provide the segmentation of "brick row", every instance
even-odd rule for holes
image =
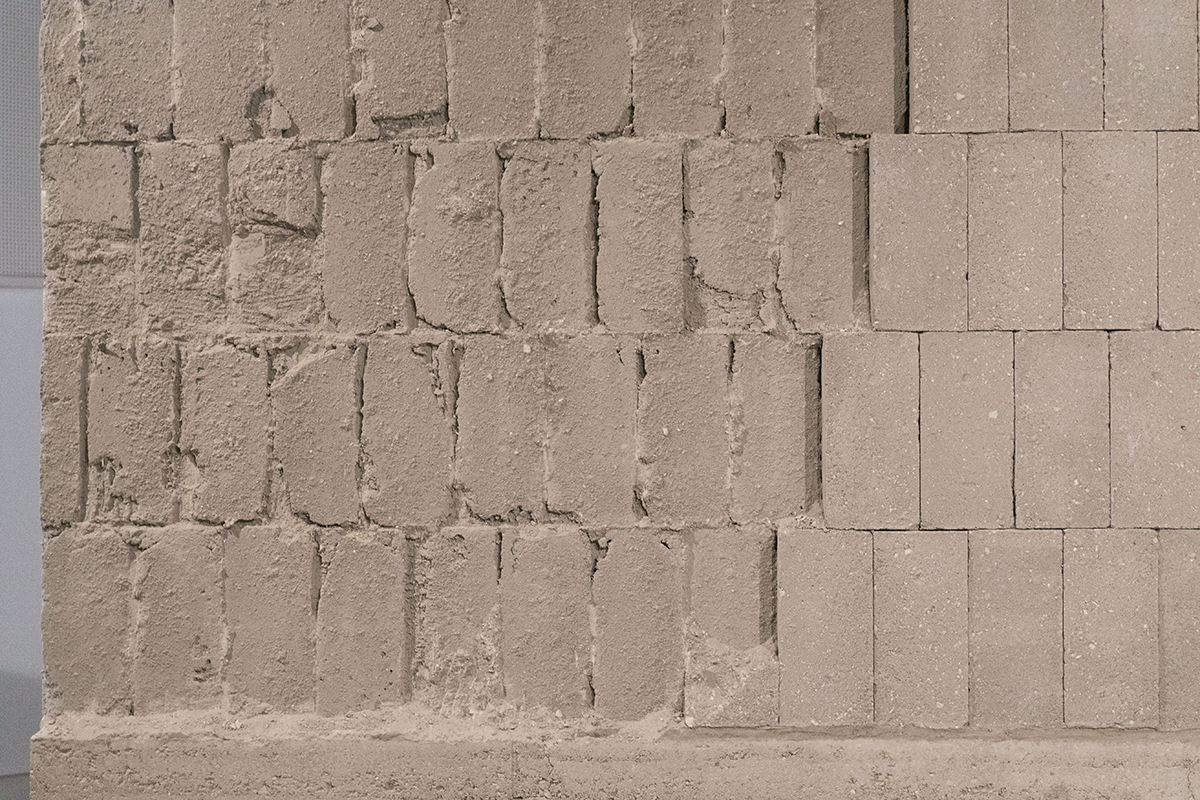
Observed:
[[[876,329],[917,331],[1195,328],[1197,313],[1189,299],[1195,279],[1190,264],[1200,242],[1191,221],[1200,198],[1195,166],[1200,158],[1200,136],[1185,132],[1034,133],[873,137],[871,165],[871,314]]]
[[[610,141],[420,143],[364,142],[315,147],[290,140],[204,146],[165,142],[137,145],[50,145],[44,151],[48,331],[68,333],[122,333],[134,327],[170,335],[295,331],[361,334],[379,330],[439,329],[462,333],[514,330],[589,331],[599,324],[616,333],[671,332],[697,329],[816,332],[856,327],[867,319],[866,154],[851,142],[809,136],[775,145],[720,140],[677,143],[622,138]]]
[[[913,133],[1014,131],[1019,130],[1195,130],[1197,126],[1197,5],[1195,0],[1171,0],[1149,7],[1134,0],[1078,0],[1049,4],[1032,0],[988,0],[967,6],[948,0],[921,0],[908,4],[911,79],[911,129]]]

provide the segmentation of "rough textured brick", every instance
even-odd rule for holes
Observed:
[[[1013,485],[1014,411],[1013,336],[1005,332],[935,333],[921,335],[920,367],[921,479],[921,526],[928,528],[1011,528],[1013,524]]]
[[[41,425],[40,476],[41,520],[44,527],[82,520],[86,507],[86,487],[87,473],[86,452],[83,447],[86,428],[87,378],[90,344],[86,339],[50,334],[43,338],[43,366],[41,376]]]
[[[173,0],[175,19],[174,37],[175,67],[178,71],[173,132],[178,139],[245,141],[259,133],[254,104],[265,105],[264,40],[265,23],[260,3],[249,6],[241,0]]]
[[[450,126],[459,138],[523,139],[537,138],[538,133],[535,115],[536,95],[537,4],[527,1],[500,4],[479,0],[463,0],[452,5],[450,18],[446,22]]]
[[[595,608],[593,683],[595,693],[594,706],[598,715],[617,720],[636,720],[661,709],[678,710],[684,673],[683,606],[683,541],[676,535],[651,529],[613,531],[593,577],[592,597]]]
[[[82,28],[80,39],[80,77],[82,100],[82,134],[89,139],[103,141],[137,138],[152,139],[167,137],[171,129],[171,90],[173,10],[168,0],[152,0],[134,5],[116,0],[101,0],[81,4]]]
[[[363,356],[362,349],[342,346],[306,354],[269,387],[275,423],[274,454],[280,464],[291,510],[321,526],[356,522],[360,516],[356,477],[359,455],[356,386]]]
[[[488,331],[498,329],[503,311],[497,276],[500,259],[502,224],[499,208],[500,161],[491,143],[431,145],[426,153],[418,153],[411,208],[409,215],[408,278],[418,318],[430,325],[461,331]]]
[[[291,124],[283,127],[273,109],[270,128],[281,130],[288,135],[320,140],[337,140],[354,133],[349,44],[349,0],[266,0],[267,42],[271,70],[268,85],[281,112]]]
[[[1047,2],[1043,0],[1012,0],[1009,5],[1009,78],[1011,126],[1014,130],[1097,130],[1104,127],[1103,22],[1102,16],[1103,0],[1068,0],[1064,2]]]
[[[1151,328],[1157,320],[1157,207],[1156,196],[1157,174],[1156,136],[1151,132],[1064,133],[1063,167],[1064,263],[1064,328]]]
[[[420,0],[399,5],[383,0],[359,0],[352,10],[356,14],[351,33],[352,56],[361,58],[360,79],[354,86],[358,135],[373,136],[438,135],[447,124],[447,84],[444,18],[449,12],[448,6],[438,0]]]
[[[582,337],[559,340],[547,346],[548,426],[546,438],[546,499],[548,511],[573,515],[585,524],[621,525],[634,523],[634,488],[636,473],[636,444],[634,432],[637,403],[637,353],[633,343],[606,337]]]
[[[822,460],[823,508],[827,527],[839,529],[902,528],[916,527],[919,517],[919,406],[918,336],[894,333],[826,335],[822,349]]]
[[[107,145],[58,145],[43,148],[41,156],[43,205],[43,222],[49,226],[70,223],[88,223],[122,231],[131,231],[133,226],[132,162],[130,148]]]
[[[482,517],[499,517],[515,514],[529,514],[543,510],[545,501],[542,484],[544,472],[542,451],[544,404],[544,346],[537,339],[473,337],[466,342],[461,360],[458,388],[457,474],[471,512]]]
[[[1062,599],[1063,540],[1061,531],[976,531],[969,533],[969,578],[970,723],[972,727],[1011,729],[1023,727],[1055,728],[1063,722],[1063,666]]]
[[[127,643],[132,620],[130,614],[132,549],[108,528],[72,527],[46,541],[43,547],[43,576],[45,599],[42,610],[43,659],[46,666],[45,697],[46,712],[71,711],[129,714],[132,701]]]
[[[1065,531],[1063,569],[1064,597],[1063,601],[1065,721],[1069,727],[1155,727],[1159,719],[1159,673],[1158,546],[1155,531],[1099,529]]]
[[[935,728],[958,728],[968,723],[968,575],[967,533],[958,531],[909,533],[881,532],[874,535],[875,718],[877,723]]]
[[[689,536],[689,605],[688,652],[684,696],[684,711],[686,724],[715,727],[775,725],[778,721],[779,664],[775,654],[775,534],[768,526],[696,530]]]
[[[632,88],[635,130],[640,135],[674,134],[695,137],[717,134],[721,129],[722,110],[717,91],[722,59],[722,4],[717,0],[632,0],[632,31],[637,45],[632,57]]]
[[[261,352],[224,345],[188,352],[184,358],[182,373],[182,429],[180,447],[191,468],[184,481],[184,515],[213,522],[256,519],[263,514],[269,464],[269,444],[270,410],[267,402],[268,368],[267,358]]]
[[[411,692],[412,623],[408,541],[399,536],[379,540],[344,535],[321,539],[321,558],[324,563],[315,643],[317,711],[326,715],[378,708],[381,703],[406,702]]]
[[[778,286],[788,317],[800,331],[825,331],[852,328],[868,317],[867,266],[867,161],[864,149],[849,149],[834,139],[819,139],[791,145],[782,149],[785,166],[779,210],[780,244]]]
[[[1008,130],[1008,65],[1007,0],[981,0],[965,5],[954,0],[912,0],[908,3],[911,132],[915,133],[993,131]]]
[[[43,5],[39,38],[41,133],[43,141],[72,140],[80,137],[82,98],[80,81],[83,28],[81,16],[75,3],[57,2]]]
[[[594,286],[596,212],[593,203],[593,178],[590,149],[586,144],[574,142],[524,142],[516,144],[501,179],[500,206],[503,218],[503,246],[500,257],[506,311],[523,326],[567,330],[585,330],[596,325]]]
[[[1118,332],[1111,335],[1111,425],[1112,525],[1116,527],[1194,527],[1200,519],[1200,449],[1196,422],[1200,406],[1200,332]]]
[[[594,134],[620,132],[632,122],[630,110],[632,106],[629,32],[630,8],[620,3],[583,4],[569,0],[542,0],[540,11],[543,15],[544,81],[539,104],[539,134],[548,138],[580,137]]]
[[[88,396],[87,447],[89,466],[89,515],[98,517],[160,523],[173,521],[178,513],[174,456],[176,412],[174,401],[177,371],[177,348],[171,343],[153,339],[94,346],[91,352]]]
[[[596,279],[599,320],[616,332],[671,331],[683,328],[683,298],[685,254],[682,237],[683,230],[681,148],[677,144],[621,139],[599,145],[593,168],[598,175],[597,198],[599,204]]]
[[[314,703],[315,629],[320,583],[320,565],[312,530],[305,528],[288,529],[275,526],[260,526],[233,531],[225,539],[224,563],[225,577],[225,611],[231,644],[225,672],[232,709],[240,713],[311,711]]]
[[[1104,4],[1104,128],[1109,129],[1195,129],[1197,125],[1197,16],[1195,4],[1184,0],[1164,0],[1149,4],[1135,0],[1107,0]]]
[[[804,134],[814,130],[816,117],[814,38],[816,23],[816,0],[796,0],[792,2],[739,2],[729,4],[724,41],[724,68],[722,94],[725,115],[723,129],[736,136],[761,137]]]
[[[901,133],[907,109],[906,45],[907,41],[906,4],[897,0],[817,0],[816,81],[821,100],[822,127],[829,122],[836,131],[848,133]]]
[[[704,293],[704,327],[744,327],[759,321],[764,303],[774,287],[774,219],[776,156],[771,144],[714,139],[689,143],[684,152],[685,242],[694,277]],[[736,312],[741,308],[752,312],[739,319]]]
[[[733,408],[732,518],[739,522],[775,520],[798,515],[811,509],[819,498],[818,472],[820,437],[819,351],[815,346],[763,336],[747,336],[735,338],[732,368]]]
[[[223,179],[222,151],[218,145],[196,147],[174,143],[143,145],[138,152],[138,204],[140,246],[138,258],[138,298],[153,327],[167,331],[209,326],[223,322],[226,236],[221,194]]]
[[[388,143],[334,147],[323,161],[321,176],[322,197],[323,293],[328,314],[340,332],[361,333],[391,327],[407,330],[412,328],[416,320],[407,288],[406,250],[407,240],[406,222],[412,185],[411,154]]]
[[[593,549],[586,535],[576,527],[551,527],[511,528],[503,530],[499,584],[502,624],[501,644],[506,700],[522,708],[542,707],[567,716],[576,716],[590,712],[589,677],[591,658],[591,635],[589,611]]]
[[[301,231],[315,230],[320,212],[320,189],[317,178],[317,161],[310,149],[285,141],[264,141],[241,144],[231,149],[228,165],[229,195],[229,211],[232,224],[236,226],[259,224]]]
[[[1191,133],[1164,133],[1158,133],[1158,323],[1163,329],[1200,328],[1200,308],[1193,300],[1200,292],[1200,272],[1194,268],[1200,256],[1200,227],[1194,223],[1200,211],[1200,170],[1194,166],[1200,162],[1200,135]]]
[[[870,266],[871,312],[875,328],[910,330],[965,330],[967,326],[967,138],[959,136],[926,137],[876,134],[871,141],[869,209],[871,251]],[[913,197],[922,197],[922,202],[914,204]]]
[[[136,714],[160,713],[188,707],[207,708],[219,706],[222,694],[221,673],[226,648],[222,620],[222,540],[218,530],[185,525],[139,530],[141,549],[135,562],[133,591],[137,612],[137,628],[132,668],[133,708]]]
[[[869,724],[873,720],[872,533],[861,531],[808,530],[797,526],[782,527],[778,540],[778,618],[780,670],[780,724],[788,726]]]
[[[977,135],[969,138],[969,168],[968,317],[971,330],[1038,329],[1061,328],[1063,299],[1062,146],[1060,135],[1051,133]]]
[[[649,516],[657,522],[689,522],[702,525],[718,524],[729,518],[729,441],[727,431],[729,376],[731,346],[728,337],[686,335],[654,338],[642,343],[645,374],[639,389],[637,416],[638,422],[639,499]]]
[[[1200,727],[1200,597],[1200,531],[1163,530],[1158,533],[1159,544],[1160,656],[1160,712],[1159,727],[1165,729],[1195,729]]]
[[[313,238],[271,226],[257,226],[251,229],[234,232],[231,241],[227,283],[232,321],[237,325],[276,330],[283,328],[307,328],[319,325],[326,317],[323,303],[320,261]]]
[[[1022,528],[1056,527],[1069,528],[1108,526],[1109,518],[1109,380],[1108,335],[1102,332],[1019,333],[1015,336],[1015,443],[1014,486],[1017,525]]]
[[[500,531],[489,527],[449,527],[432,534],[417,550],[414,570],[417,623],[414,691],[423,702],[445,715],[459,715],[479,711],[501,695],[503,689],[500,656]]]
[[[381,525],[435,525],[452,515],[455,388],[456,365],[451,342],[424,341],[416,338],[387,336],[374,338],[369,342],[362,389],[363,506],[367,518]]]
[[[130,329],[138,315],[135,305],[135,241],[127,235],[104,226],[73,224],[43,228],[43,261],[45,272],[44,329],[51,332],[123,334]]]

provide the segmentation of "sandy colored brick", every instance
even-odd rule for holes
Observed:
[[[1160,712],[1159,727],[1168,730],[1195,729],[1200,727],[1200,607],[1200,531],[1192,530],[1159,530],[1160,672]]]
[[[135,300],[136,273],[135,264],[136,243],[131,237],[102,226],[73,224],[43,228],[44,299],[43,326],[46,332],[123,334],[132,328],[138,316]]]
[[[733,406],[732,501],[731,517],[737,522],[768,521],[797,516],[812,509],[819,498],[820,416],[819,349],[810,345],[764,336],[747,335],[735,338],[732,371]]]
[[[842,142],[832,139],[814,139],[787,146],[782,150],[785,167],[778,213],[780,238],[778,286],[788,317],[800,331],[815,332],[848,329],[868,319],[867,264],[867,161],[864,149],[848,149]]]
[[[354,85],[357,135],[393,137],[411,135],[438,135],[444,131],[447,121],[447,83],[444,21],[449,12],[448,6],[438,0],[420,0],[399,5],[383,0],[360,0],[352,9],[351,56],[362,58],[361,77]]]
[[[728,337],[721,335],[682,335],[647,339],[642,346],[645,376],[639,386],[637,414],[639,500],[652,520],[662,523],[685,522],[700,525],[715,525],[729,518],[729,477],[730,445],[727,432],[731,347]]]
[[[1018,528],[1107,526],[1109,519],[1109,378],[1108,335],[1102,332],[1063,332],[1017,332],[1015,339],[1015,442],[1014,487]]]
[[[416,550],[414,573],[417,622],[415,660],[414,695],[425,704],[447,716],[478,712],[502,695],[500,575],[501,535],[497,528],[480,526],[446,527],[430,535]]]
[[[936,136],[874,135],[871,140],[869,209],[870,231],[870,299],[873,322],[877,329],[922,330],[965,330],[967,326],[967,207],[968,203],[967,138],[960,136]],[[914,204],[913,197],[922,197],[922,202]]]
[[[43,148],[41,154],[43,222],[49,226],[70,223],[85,223],[127,232],[133,229],[132,153],[130,148],[111,145],[56,145]]]
[[[1053,133],[975,135],[969,138],[969,168],[968,317],[971,330],[1057,329],[1062,326],[1063,302],[1062,147],[1061,136]]]
[[[411,693],[412,627],[409,542],[396,534],[388,541],[350,535],[338,535],[320,540],[323,565],[315,642],[317,712],[332,715],[378,708],[380,704],[407,702]]]
[[[144,144],[138,151],[138,206],[140,246],[138,257],[138,297],[152,327],[168,332],[210,327],[223,322],[225,306],[226,232],[221,192],[224,179],[223,157],[219,145],[193,146],[174,143]]]
[[[184,478],[183,515],[212,522],[257,519],[263,514],[270,454],[269,433],[271,422],[267,393],[268,383],[268,359],[260,351],[221,344],[184,353],[181,390],[182,426],[180,448],[192,470]]]
[[[47,3],[42,9],[39,43],[41,134],[44,141],[66,141],[81,138],[82,93],[80,79],[83,26],[76,4],[68,2]]]
[[[290,230],[311,231],[316,229],[320,212],[320,189],[317,178],[317,161],[311,149],[285,141],[262,141],[242,144],[232,148],[228,158],[229,204],[230,221],[235,227],[256,224],[282,227]]]
[[[314,239],[308,236],[269,226],[257,226],[232,234],[230,247],[227,286],[231,320],[235,326],[269,330],[311,328],[320,324],[327,318],[323,302],[320,259]]]
[[[1151,530],[1098,529],[1065,531],[1063,567],[1064,597],[1063,601],[1065,721],[1068,726],[1090,728],[1119,727],[1157,727],[1159,720],[1159,572],[1157,534]]]
[[[610,531],[605,551],[593,576],[592,597],[595,609],[594,661],[593,665],[594,707],[597,714],[613,720],[638,720],[655,711],[679,711],[684,673],[683,606],[683,541],[678,535],[652,529]]]
[[[679,144],[637,140],[625,138],[599,144],[593,167],[598,176],[597,199],[599,204],[596,282],[599,320],[615,332],[673,331],[683,329],[683,292],[685,276],[683,229],[681,148]]]
[[[559,139],[620,132],[632,122],[631,63],[629,36],[630,7],[619,3],[581,4],[572,0],[543,0],[539,10],[543,16],[544,80],[539,99],[539,133],[542,137]]]
[[[175,344],[160,340],[146,339],[123,342],[94,343],[90,357],[87,426],[87,449],[89,465],[89,516],[145,523],[173,522],[177,515],[175,447],[176,411],[174,402],[178,354]]]
[[[1195,4],[1184,0],[1164,0],[1149,4],[1135,0],[1104,0],[1104,128],[1113,130],[1197,129],[1197,14]]]
[[[225,579],[225,611],[231,646],[224,672],[232,710],[236,713],[311,711],[314,706],[315,630],[320,584],[320,564],[312,529],[269,525],[232,531],[225,539],[224,561]]]
[[[1200,328],[1200,307],[1193,300],[1200,295],[1200,270],[1195,269],[1200,255],[1200,227],[1195,224],[1200,206],[1200,133],[1163,132],[1158,134],[1158,176],[1157,181],[1158,221],[1158,323],[1163,329]]]
[[[541,707],[570,718],[590,712],[589,681],[592,642],[589,615],[593,548],[584,532],[572,526],[546,527],[505,528],[502,534],[499,587],[502,623],[501,643],[506,700],[524,709]]]
[[[82,520],[86,508],[88,468],[84,443],[86,432],[87,377],[90,354],[90,341],[78,337],[50,334],[44,337],[41,382],[40,516],[43,527]]]
[[[1062,596],[1063,540],[1061,530],[1016,531],[973,531],[969,533],[968,591],[970,671],[969,680],[971,727],[1007,729],[1057,727],[1063,723],[1063,667]]]
[[[729,4],[725,23],[722,92],[724,109],[723,130],[734,136],[752,138],[805,134],[814,130],[816,119],[815,52],[816,0],[794,0],[790,2],[737,2]]]
[[[1067,0],[1061,3],[1042,0],[1012,0],[1009,5],[1009,79],[1011,127],[1015,130],[1097,130],[1104,127],[1103,0]]]
[[[902,132],[907,109],[907,28],[906,3],[896,0],[817,0],[816,81],[820,95],[823,128],[828,121],[837,132],[865,134]]]
[[[544,467],[542,449],[545,393],[543,344],[534,338],[472,337],[466,341],[461,358],[458,386],[456,464],[458,481],[463,489],[467,505],[474,514],[483,517],[500,517],[543,510],[545,499],[543,488]]]
[[[1149,132],[1064,133],[1063,167],[1064,327],[1081,329],[1152,328],[1157,321],[1157,169],[1156,134]]]
[[[416,322],[407,286],[406,252],[408,207],[412,184],[412,157],[406,150],[387,143],[335,146],[323,161],[321,171],[322,198],[323,293],[329,317],[343,333],[364,333],[384,328],[411,329]]]
[[[625,525],[634,523],[634,489],[636,474],[637,353],[634,343],[605,336],[587,336],[556,340],[546,346],[547,367],[546,500],[548,511],[572,515],[585,524]]]
[[[241,0],[173,0],[175,19],[174,37],[175,63],[178,72],[173,131],[178,139],[213,141],[219,140],[244,141],[261,134],[256,111],[269,111],[263,90],[267,76],[264,69],[265,23],[261,4],[247,5]]]
[[[537,139],[536,101],[537,43],[537,3],[526,0],[500,4],[481,0],[465,0],[452,4],[450,17],[445,23],[447,41],[450,126],[459,139]]]
[[[270,394],[274,419],[274,455],[280,465],[291,510],[318,525],[332,525],[356,522],[359,518],[359,497],[357,487],[357,472],[359,458],[357,384],[364,352],[359,348],[344,346],[307,353],[270,386]]]
[[[268,86],[278,107],[271,112],[270,127],[287,135],[319,140],[337,140],[353,134],[353,109],[351,92],[351,61],[349,48],[350,0],[265,0],[270,71]]]
[[[133,596],[135,601],[137,625],[132,668],[133,706],[135,714],[155,714],[189,708],[217,708],[220,704],[223,690],[221,676],[226,647],[222,618],[222,537],[219,529],[181,525],[139,531],[141,548],[134,566]]]
[[[44,542],[42,583],[45,597],[42,612],[42,642],[46,689],[44,701],[47,713],[67,711],[130,714],[132,701],[128,640],[132,622],[130,610],[133,549],[108,528],[84,526],[69,528]]]
[[[919,518],[919,352],[917,335],[894,333],[829,335],[824,338],[822,349],[822,460],[823,506],[826,525],[834,529],[916,528]]]
[[[722,3],[718,0],[634,0],[631,4],[633,37],[636,44],[632,58],[632,104],[634,108],[634,129],[639,136],[672,135],[699,137],[714,135],[721,130],[722,109],[718,96],[723,44]]]
[[[1200,521],[1200,449],[1196,421],[1200,411],[1200,332],[1185,331],[1177,332],[1148,331],[1144,332],[1114,332],[1110,338],[1112,526],[1121,527],[1191,528]]]
[[[369,340],[362,390],[363,506],[367,518],[384,526],[435,525],[447,519],[454,512],[452,495],[454,441],[455,378],[458,372],[452,343],[383,335]]]
[[[874,536],[875,722],[880,724],[937,728],[958,728],[968,725],[968,535],[960,531],[877,532]]]
[[[171,4],[160,0],[135,4],[112,0],[100,0],[78,5],[82,21],[80,65],[80,80],[82,99],[82,135],[96,141],[139,139],[160,139],[170,135],[172,119],[172,92],[171,81],[172,59],[173,11]]]
[[[921,416],[921,524],[922,528],[1011,528],[1013,524],[1014,383],[1013,362],[1013,335],[1006,332],[922,333],[920,346],[921,378],[920,396]]]
[[[1008,129],[1008,17],[1007,0],[980,0],[965,6],[953,0],[912,0],[908,4],[909,34],[910,106],[910,130],[915,133],[1003,131]]]
[[[503,309],[498,282],[502,229],[499,201],[500,161],[491,143],[470,144],[435,144],[418,154],[408,226],[408,279],[418,319],[432,326],[467,332],[498,330]]]
[[[574,330],[587,330],[596,324],[594,286],[596,209],[593,202],[594,178],[591,167],[591,149],[580,142],[524,142],[516,144],[501,179],[500,206],[503,217],[503,246],[500,257],[506,309],[523,327]]]

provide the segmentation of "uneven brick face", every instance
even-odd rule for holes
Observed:
[[[136,276],[135,263],[136,243],[129,235],[106,226],[68,224],[45,229],[43,248],[45,276],[44,328],[47,332],[123,334],[129,330],[138,316],[135,299]]]
[[[640,135],[674,134],[699,137],[718,133],[721,129],[721,105],[718,99],[717,83],[721,68],[722,46],[722,4],[717,0],[634,0],[631,4],[633,34],[637,45],[632,58],[632,99],[635,131]]]
[[[725,71],[723,85],[724,121],[723,129],[738,137],[762,137],[809,132],[815,128],[815,78],[814,39],[816,23],[816,0],[800,0],[796,2],[731,3],[727,14]]]
[[[631,80],[629,34],[630,8],[623,4],[583,4],[567,0],[544,0],[540,7],[543,23],[545,85],[539,96],[539,131],[542,137],[561,138],[620,132],[631,123]]]
[[[239,0],[174,0],[175,25],[173,45],[175,50],[179,89],[173,119],[175,136],[185,139],[245,141],[262,132],[258,117],[262,105],[268,102],[263,91],[266,77],[263,70],[264,22],[261,4],[249,8]],[[214,74],[223,76],[220,81],[211,80]]]
[[[951,0],[913,0],[908,3],[911,130],[916,133],[995,131],[1008,129],[1008,36],[1008,10],[1006,0],[983,0],[965,5]]]
[[[446,126],[447,91],[446,50],[443,26],[448,7],[438,0],[421,0],[397,6],[384,0],[362,0],[351,9],[351,58],[361,58],[361,78],[354,86],[356,135],[433,135],[440,134]]]
[[[82,223],[131,232],[133,216],[132,165],[130,148],[106,145],[59,145],[43,148],[41,161],[43,184],[43,219],[46,225],[57,225],[65,223]]]
[[[528,1],[500,4],[477,0],[467,0],[452,4],[450,17],[445,23],[447,41],[450,126],[460,139],[528,139],[537,137],[537,123],[535,118],[536,24],[537,4]]]
[[[822,129],[829,125],[839,132],[866,134],[901,132],[908,103],[906,65],[907,27],[906,4],[897,0],[818,0],[816,7],[816,81],[821,100]]]
[[[41,398],[42,410],[40,484],[41,508],[40,516],[44,527],[82,520],[87,505],[86,484],[88,469],[85,452],[87,371],[90,354],[90,341],[74,337],[48,334],[43,341],[44,366],[41,378]]]
[[[81,138],[81,119],[82,95],[80,77],[80,49],[82,44],[83,26],[74,3],[59,3],[47,4],[43,9],[39,40],[39,60],[41,75],[41,135],[45,141],[71,140]]]
[[[267,82],[277,104],[271,111],[270,128],[287,134],[322,140],[338,139],[353,133],[350,88],[351,64],[348,49],[349,0],[320,0],[305,2],[294,0],[265,0],[267,27],[267,48],[270,55],[271,72]]]
[[[237,329],[292,329],[321,324],[326,317],[323,303],[319,256],[312,236],[272,226],[255,226],[235,231],[230,242],[228,277],[228,296],[231,307],[230,322]]]
[[[1112,130],[1197,129],[1197,16],[1194,4],[1178,0],[1168,0],[1147,6],[1130,0],[1107,0],[1104,4],[1104,128]]]
[[[1014,0],[1008,6],[1010,123],[1013,130],[1040,129],[1093,130],[1105,127],[1103,118],[1105,97],[1103,12],[1105,8],[1104,0],[1071,0],[1067,2],[1047,3],[1036,0]]]
[[[243,144],[231,149],[228,162],[230,215],[232,224],[239,226],[255,224],[277,226],[296,231],[310,231],[316,229],[319,212],[319,188],[317,178],[317,162],[311,150],[285,142],[264,141]]]
[[[1197,656],[1200,651],[1200,548],[1200,531],[1190,530],[1159,531],[1160,675],[1160,729],[1195,729],[1200,723],[1200,697],[1197,693],[1197,682],[1200,672]]]

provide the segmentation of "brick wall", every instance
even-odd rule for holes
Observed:
[[[460,740],[484,740],[515,728],[563,738],[711,727],[835,730],[834,742],[897,728],[999,731],[1088,729],[1199,729],[1200,348],[1195,210],[1200,204],[1196,3],[1068,2],[634,0],[630,3],[324,0],[46,1],[43,28],[43,168],[46,281],[43,453],[47,720],[34,751],[45,798],[72,780],[96,790],[202,792],[194,773],[126,783],[88,756],[98,730],[205,737],[265,719],[282,726],[453,724]],[[495,796],[533,796],[514,782]]]

